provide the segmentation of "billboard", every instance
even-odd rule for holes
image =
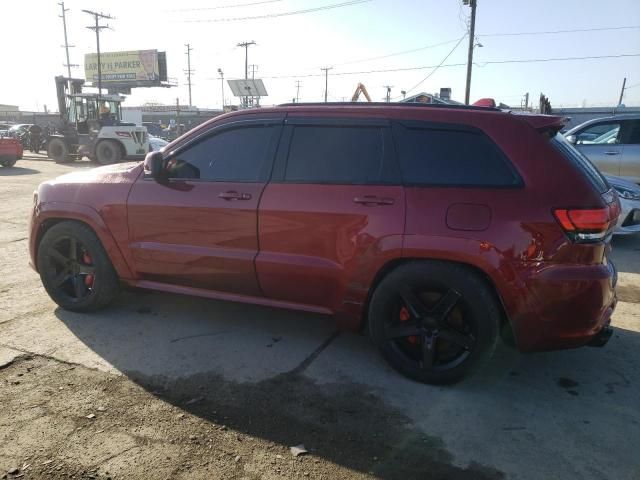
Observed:
[[[162,81],[166,81],[166,61],[165,52],[159,52],[155,50],[133,50],[135,51],[101,52],[100,56],[101,62],[101,81],[107,87],[112,84],[131,87],[140,86],[159,86]],[[97,84],[98,74],[97,53],[85,54],[85,79],[93,84]]]

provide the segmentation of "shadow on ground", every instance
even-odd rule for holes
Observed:
[[[575,441],[557,428],[564,428],[557,415],[566,416],[568,424],[587,429],[594,408],[609,401],[602,414],[608,418],[605,431],[596,434],[605,445],[638,417],[634,404],[638,372],[630,353],[640,351],[640,333],[618,328],[608,347],[524,356],[504,347],[483,373],[455,386],[442,388],[420,385],[402,378],[384,364],[366,338],[347,333],[336,334],[331,318],[254,306],[161,294],[126,293],[115,307],[99,314],[81,315],[59,309],[55,312],[69,330],[104,360],[155,395],[212,423],[223,423],[230,428],[288,446],[304,443],[314,454],[354,470],[374,473],[383,478],[495,479],[505,476],[496,469],[473,463],[466,468],[456,466],[442,439],[450,422],[452,439],[459,435],[473,446],[472,436],[484,442],[496,433],[509,443],[509,435],[527,433],[524,441],[536,445],[543,440],[550,453]],[[596,466],[606,451],[590,453]],[[527,448],[514,441],[513,449]],[[596,433],[585,429],[586,436]]]
[[[0,176],[7,176],[5,177],[11,176],[30,175],[40,173],[42,173],[38,170],[16,166],[12,167],[0,167]]]

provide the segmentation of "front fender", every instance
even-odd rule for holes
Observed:
[[[85,223],[95,232],[106,251],[119,277],[123,279],[128,279],[132,278],[131,270],[126,261],[112,234],[102,218],[97,211],[87,205],[65,202],[49,202],[39,204],[35,209],[31,223],[29,245],[31,265],[37,272],[37,251],[39,243],[48,224],[60,221],[73,220]]]

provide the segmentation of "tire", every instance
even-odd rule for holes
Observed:
[[[17,160],[17,158],[16,157],[13,157],[9,158],[5,158],[1,160],[0,161],[0,165],[1,165],[8,168],[12,167],[16,164]]]
[[[369,307],[368,322],[370,337],[390,365],[404,375],[419,382],[433,384],[447,384],[456,382],[480,368],[494,353],[498,338],[501,310],[491,290],[484,279],[468,267],[441,261],[416,261],[399,266],[388,274],[380,283],[374,292]]]
[[[87,225],[73,221],[64,221],[51,227],[44,235],[39,245],[37,255],[37,264],[42,282],[49,296],[61,307],[69,311],[84,312],[99,310],[110,304],[120,291],[118,277],[109,258],[96,234]]]
[[[53,159],[56,163],[66,163],[71,161],[72,159],[69,154],[69,150],[67,144],[63,139],[59,138],[52,138],[49,142],[48,149],[47,153],[49,158]]]
[[[118,142],[111,140],[101,140],[96,147],[96,158],[98,163],[102,165],[107,165],[117,163],[122,159],[122,150],[120,145]]]

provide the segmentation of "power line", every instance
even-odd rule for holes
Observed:
[[[633,26],[604,27],[593,28],[575,29],[548,31],[526,32],[499,33],[479,34],[479,36],[486,37],[513,36],[538,35],[554,34],[571,33],[588,32],[599,31],[616,30],[635,29],[640,29],[640,25]]]
[[[411,88],[405,90],[405,94],[410,92],[415,89],[423,83],[433,75],[444,63],[451,55],[455,51],[462,41],[467,35],[467,33],[460,38],[456,44],[452,49],[434,69],[423,79]],[[395,97],[398,98],[400,97]]]
[[[340,66],[377,60],[416,52],[445,45],[457,42],[457,39],[456,39],[416,48],[392,53],[384,55],[357,60],[349,61],[337,64],[335,66]]]
[[[595,59],[624,58],[640,57],[640,53],[632,54],[606,55],[594,56],[572,57],[546,58],[540,59],[515,59],[483,62],[481,66],[477,61],[473,64],[480,67],[492,64],[527,63],[533,63],[559,61],[567,61]],[[466,62],[462,63],[444,64],[426,66],[407,67],[401,68],[382,69],[363,71],[339,72],[331,74],[334,76],[359,75],[365,74],[423,70],[435,68],[466,66]],[[290,74],[286,75],[281,75],[263,76],[262,79],[308,78],[306,77],[321,77],[325,74]]]
[[[174,9],[169,11],[173,12],[188,11],[202,11],[224,9],[237,8],[265,4],[274,3],[284,1],[282,0],[264,0],[260,1],[239,4],[225,5],[210,7],[192,8]]]
[[[638,83],[628,86],[625,87],[626,90],[640,86],[640,83]]]
[[[345,2],[302,10],[261,15],[257,16],[237,17],[214,19],[183,20],[184,23],[206,23],[229,22],[272,18],[317,12],[332,9],[349,6],[370,2],[371,0],[352,0]]]

